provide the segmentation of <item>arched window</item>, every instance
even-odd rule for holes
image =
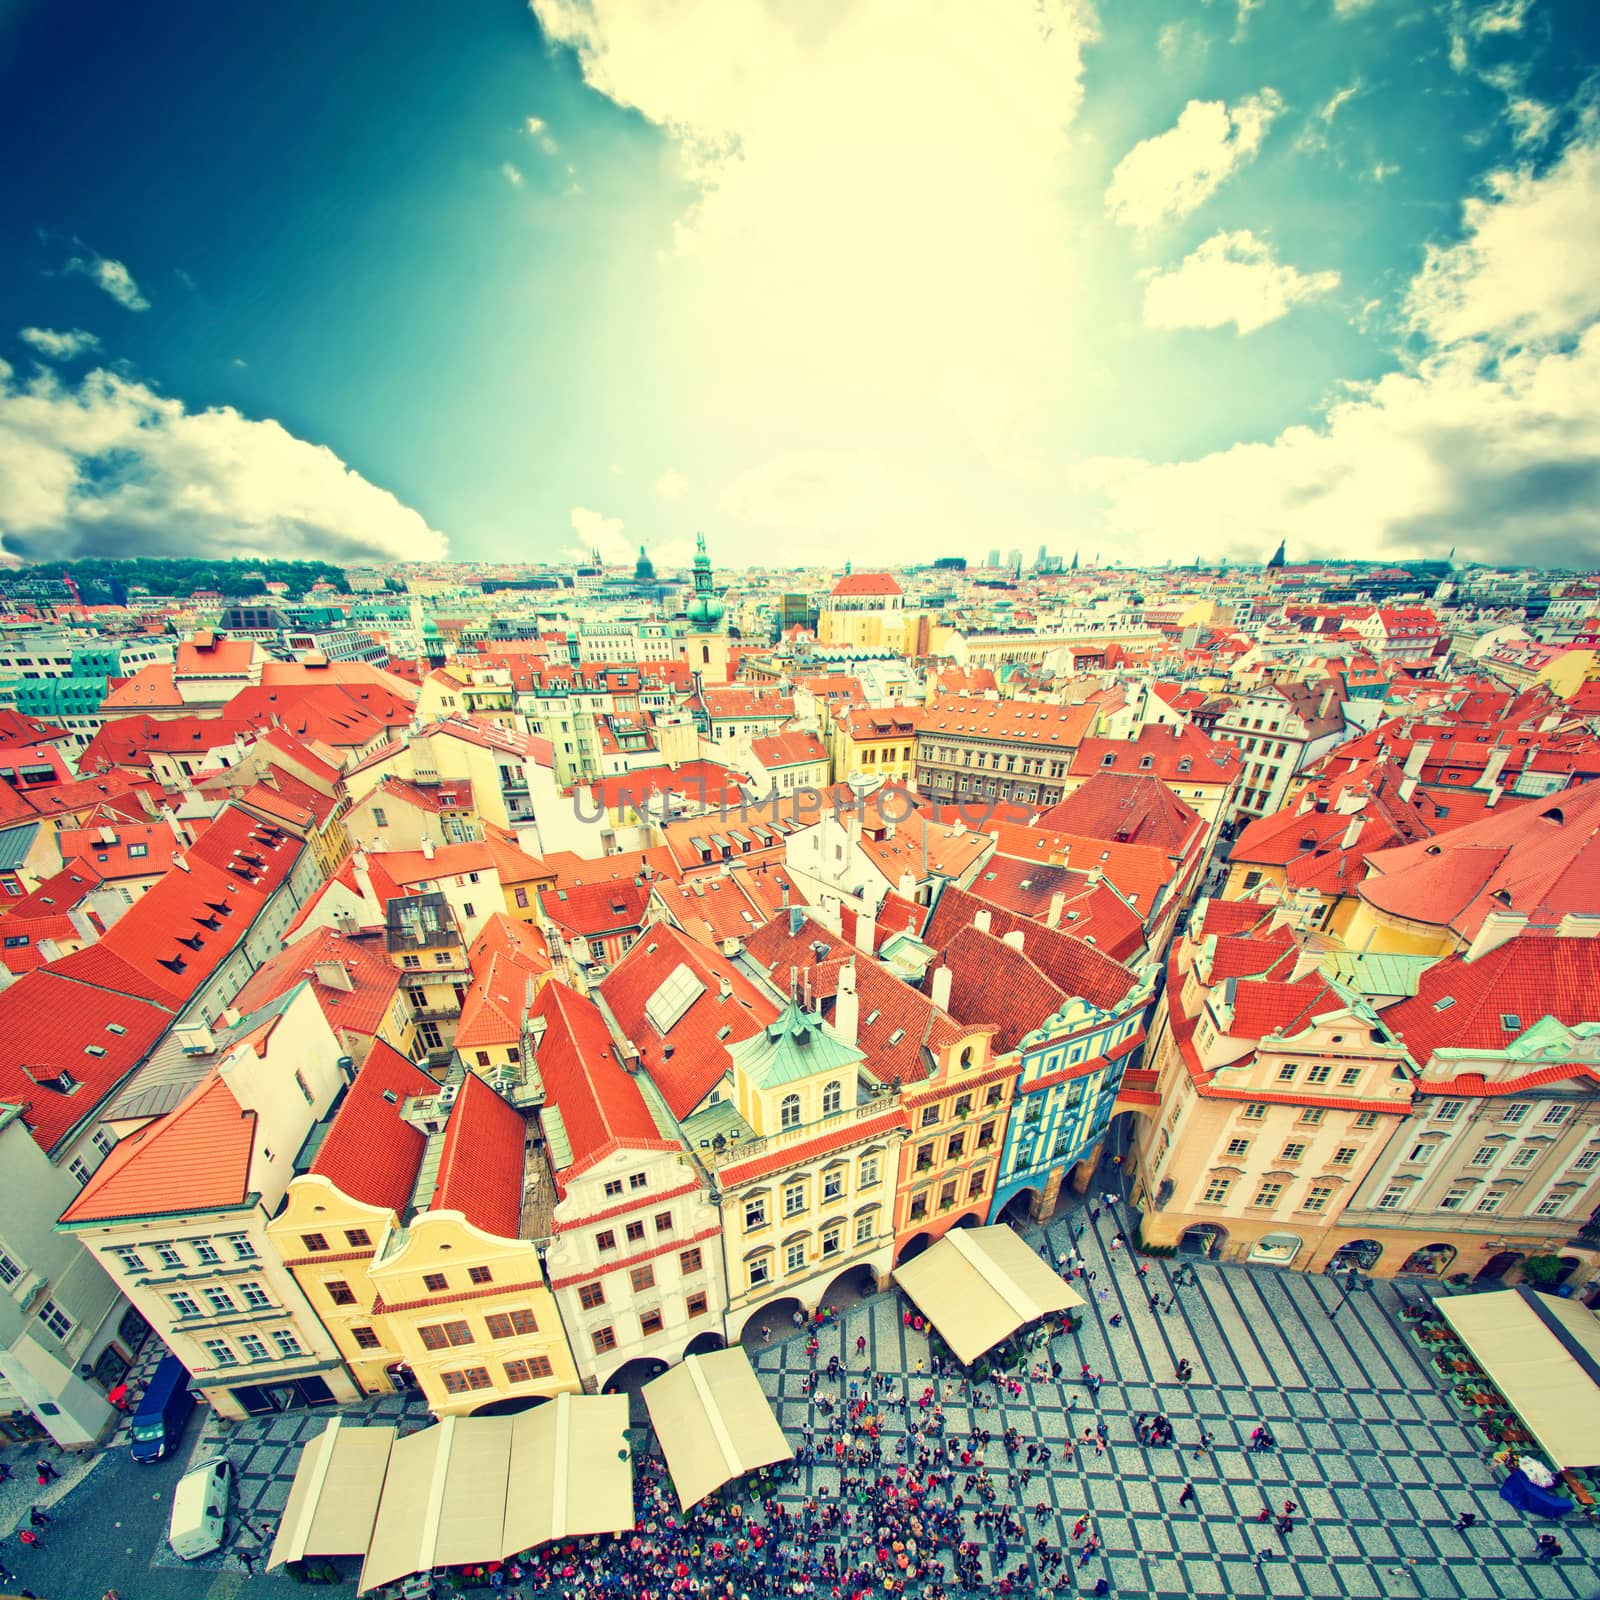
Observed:
[[[780,1127],[785,1130],[799,1126],[801,1119],[801,1102],[798,1094],[790,1094],[782,1100],[780,1108]]]
[[[822,1096],[822,1116],[830,1116],[838,1113],[842,1106],[842,1086],[837,1080],[827,1084],[824,1088]]]

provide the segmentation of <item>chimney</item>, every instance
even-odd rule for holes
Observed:
[[[1011,931],[1002,936],[1002,942],[1019,953],[1024,951],[1025,932],[1019,928]]]
[[[952,974],[948,966],[941,965],[932,973],[931,992],[931,999],[936,1006],[945,1011],[949,1009],[952,981]]]
[[[987,933],[991,931],[992,916],[988,909],[981,909],[975,913],[973,925],[978,931]]]
[[[436,846],[431,836],[425,834],[421,842],[421,850],[424,858],[430,861],[434,859]]]
[[[719,977],[719,999],[726,1000],[733,996],[733,988],[730,980],[725,974]]]
[[[1404,775],[1413,778],[1420,778],[1423,768],[1432,748],[1432,741],[1423,740],[1414,744],[1408,755],[1403,768]]]
[[[316,980],[325,987],[351,993],[354,988],[350,975],[343,963],[336,960],[320,960],[314,963],[313,970]]]
[[[1502,786],[1497,783],[1490,788],[1486,797],[1485,804],[1485,809],[1494,809],[1497,805],[1504,792]]]
[[[872,955],[875,948],[876,921],[874,912],[864,909],[857,914],[855,933],[856,946],[863,954]]]
[[[856,989],[856,968],[854,958],[840,966],[838,976],[832,1028],[835,1035],[851,1046],[856,1046],[859,1028],[859,1001]]]
[[[1414,777],[1404,777],[1398,785],[1397,792],[1401,800],[1409,803],[1418,786],[1418,780]],[[1492,799],[1489,803],[1493,803]]]
[[[1489,952],[1524,931],[1527,925],[1527,919],[1525,915],[1508,911],[1494,911],[1486,916],[1465,955],[1465,959],[1470,962]]]
[[[1046,919],[1046,925],[1053,930],[1059,927],[1065,904],[1065,891],[1058,890],[1052,894]]]

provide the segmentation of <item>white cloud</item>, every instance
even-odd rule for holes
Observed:
[[[1317,118],[1324,123],[1331,123],[1343,107],[1360,94],[1363,88],[1363,80],[1358,76],[1349,84],[1336,91],[1317,111]]]
[[[1163,61],[1171,63],[1182,53],[1185,42],[1186,31],[1183,22],[1175,21],[1161,27],[1157,35],[1157,51]]]
[[[68,260],[63,268],[64,272],[86,276],[115,301],[131,312],[149,310],[150,302],[139,288],[125,263],[91,252]]]
[[[93,333],[82,329],[54,330],[35,327],[26,327],[20,330],[19,337],[34,349],[49,359],[67,361],[99,347],[99,337]]]
[[[1283,109],[1282,97],[1269,87],[1230,106],[1220,101],[1189,100],[1173,129],[1138,142],[1118,163],[1105,196],[1107,213],[1118,223],[1146,232],[1162,223],[1192,214],[1232,173],[1255,157],[1272,123]]]
[[[1411,328],[1438,344],[1489,335],[1509,343],[1558,338],[1600,316],[1600,276],[1593,268],[1600,251],[1600,126],[1592,117],[1554,165],[1537,177],[1529,168],[1496,172],[1486,180],[1486,195],[1465,201],[1463,239],[1455,245],[1431,248],[1407,295],[1406,312]]]
[[[529,0],[548,39],[575,52],[587,85],[661,129],[695,195],[660,258],[659,298],[681,324],[704,331],[684,403],[718,415],[735,394],[751,452],[772,436],[834,441],[893,426],[943,430],[931,447],[948,453],[1051,452],[1049,418],[1033,397],[1063,380],[1059,352],[1071,339],[1082,236],[1060,201],[1070,170],[1069,130],[1082,100],[1082,47],[1096,32],[1089,0],[991,0],[977,26],[972,8],[904,0],[866,0],[823,6],[708,0],[685,6],[641,5],[635,0]]]
[[[1364,12],[1374,4],[1376,0],[1333,0],[1333,12],[1336,17],[1343,19]]]
[[[140,554],[316,557],[330,560],[438,558],[446,553],[446,539],[392,494],[368,482],[330,450],[294,437],[274,420],[251,420],[228,406],[194,412],[140,383],[104,370],[90,371],[74,389],[46,370],[24,384],[0,361],[0,520],[6,553],[35,558]]]
[[[524,180],[523,172],[509,161],[501,164],[501,172],[508,183],[515,187],[519,188],[523,186]]]
[[[1231,42],[1238,43],[1243,39],[1247,30],[1249,16],[1264,3],[1264,0],[1237,0],[1236,23]]]
[[[1374,164],[1367,174],[1372,181],[1381,183],[1402,170],[1398,163],[1386,163],[1380,160]]]
[[[1519,146],[1542,144],[1553,128],[1556,120],[1555,108],[1518,93],[1507,98],[1506,114],[1512,124],[1514,142]]]
[[[1600,244],[1600,128],[1591,120],[1554,166],[1538,177],[1525,170],[1495,174],[1485,196],[1466,203],[1461,241],[1432,250],[1406,295],[1405,319],[1427,352],[1376,382],[1347,385],[1315,426],[1291,426],[1269,442],[1240,444],[1195,460],[1162,463],[1102,458],[1077,468],[1075,482],[1101,496],[1107,529],[1149,559],[1195,551],[1259,557],[1286,535],[1292,552],[1313,556],[1440,555],[1450,544],[1479,559],[1587,567],[1600,562],[1600,281],[1587,268]]]
[[[677,469],[669,467],[661,473],[654,485],[655,494],[663,500],[671,502],[683,498],[689,490],[689,482]]]
[[[1339,287],[1340,275],[1333,270],[1306,274],[1275,260],[1271,245],[1248,230],[1220,232],[1207,239],[1173,269],[1152,273],[1145,282],[1144,321],[1148,327],[1216,329],[1233,322],[1239,335],[1249,333],[1285,315],[1294,305],[1327,295]]]
[[[784,549],[805,558],[804,551],[838,550],[840,536],[870,534],[892,543],[921,527],[930,510],[927,497],[876,461],[864,456],[814,450],[790,452],[770,459],[740,475],[723,490],[720,503],[725,512],[737,522],[765,532],[787,534]]]
[[[524,128],[529,137],[533,139],[542,153],[548,156],[555,156],[559,150],[559,144],[549,132],[547,123],[539,117],[530,115],[525,119]]]

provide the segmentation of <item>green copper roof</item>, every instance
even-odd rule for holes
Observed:
[[[794,999],[768,1028],[728,1048],[737,1070],[744,1073],[758,1090],[767,1090],[826,1073],[850,1070],[864,1059],[863,1052],[831,1036],[822,1026],[820,1017],[806,1015]]]

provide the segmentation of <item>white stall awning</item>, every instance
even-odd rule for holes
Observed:
[[[304,1447],[271,1551],[268,1568],[308,1557],[363,1554],[370,1541],[396,1430],[392,1427],[349,1427],[336,1417]]]

